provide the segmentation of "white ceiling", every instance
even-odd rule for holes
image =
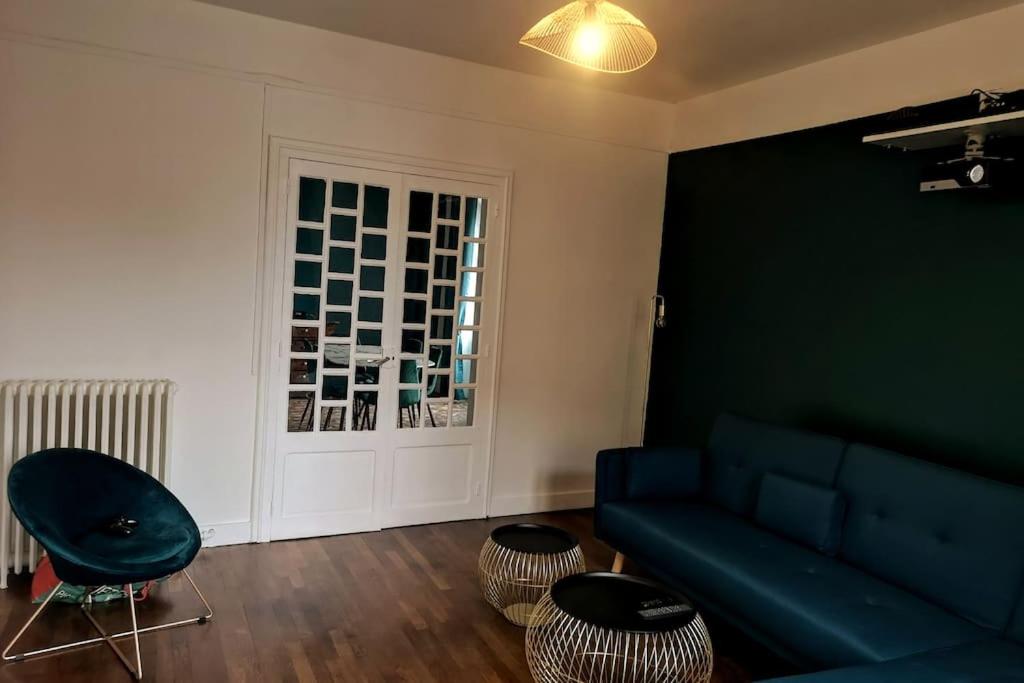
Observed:
[[[383,42],[513,70],[581,82],[636,95],[674,102],[1021,2],[1017,0],[615,0],[646,23],[659,41],[659,52],[647,67],[631,74],[612,75],[589,72],[518,45],[518,38],[543,16],[569,0],[203,0],[213,4]]]

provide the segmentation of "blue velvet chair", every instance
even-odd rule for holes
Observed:
[[[60,583],[46,598],[2,653],[5,661],[14,661],[105,641],[139,680],[142,676],[138,634],[193,623],[203,623],[212,618],[212,610],[186,569],[196,556],[201,545],[200,531],[192,517],[178,499],[155,478],[127,463],[100,453],[81,449],[59,448],[46,450],[25,457],[12,466],[8,478],[8,494],[12,510],[27,532],[45,549]],[[203,616],[139,629],[133,599],[126,599],[131,614],[132,630],[111,635],[106,633],[91,615],[91,599],[82,604],[83,612],[100,635],[97,637],[10,656],[13,646],[58,593],[64,583],[90,587],[119,586],[131,595],[132,584],[167,577],[181,571],[207,609]],[[131,635],[135,641],[135,669],[113,641]]]

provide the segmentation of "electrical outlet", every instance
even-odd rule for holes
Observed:
[[[201,540],[205,543],[211,540],[215,535],[216,530],[213,528],[208,528],[201,530]]]

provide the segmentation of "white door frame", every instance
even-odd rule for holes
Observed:
[[[487,426],[489,432],[484,459],[484,515],[489,514],[491,506],[491,478],[496,435],[497,407],[500,396],[500,372],[509,246],[510,208],[513,174],[510,170],[496,169],[323,144],[274,136],[269,136],[268,141],[263,192],[265,204],[258,250],[255,343],[257,362],[257,400],[251,504],[251,541],[269,542],[276,461],[276,430],[281,418],[281,402],[272,390],[281,358],[277,348],[271,348],[274,331],[282,326],[279,302],[285,291],[286,216],[287,170],[292,159],[307,160],[472,182],[493,186],[502,198],[502,212],[493,220],[501,241],[501,258],[497,265],[498,303],[495,344],[488,362],[493,379],[493,406]]]

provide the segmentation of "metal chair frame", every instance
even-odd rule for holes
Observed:
[[[93,604],[92,595],[104,587],[100,587],[88,594],[80,609],[100,636],[11,655],[10,651],[22,636],[42,613],[64,584],[63,580],[54,588],[21,628],[3,651],[2,658],[5,662],[18,662],[31,658],[49,655],[102,642],[106,642],[129,671],[138,680],[142,680],[142,665],[139,638],[140,634],[192,624],[203,624],[213,619],[213,610],[187,570],[181,571],[205,607],[207,613],[201,616],[142,628],[138,627],[134,596],[130,583],[124,586],[131,615],[132,629],[111,635],[104,630],[91,614]],[[135,661],[134,667],[126,656],[114,641],[129,636],[134,640]]]

